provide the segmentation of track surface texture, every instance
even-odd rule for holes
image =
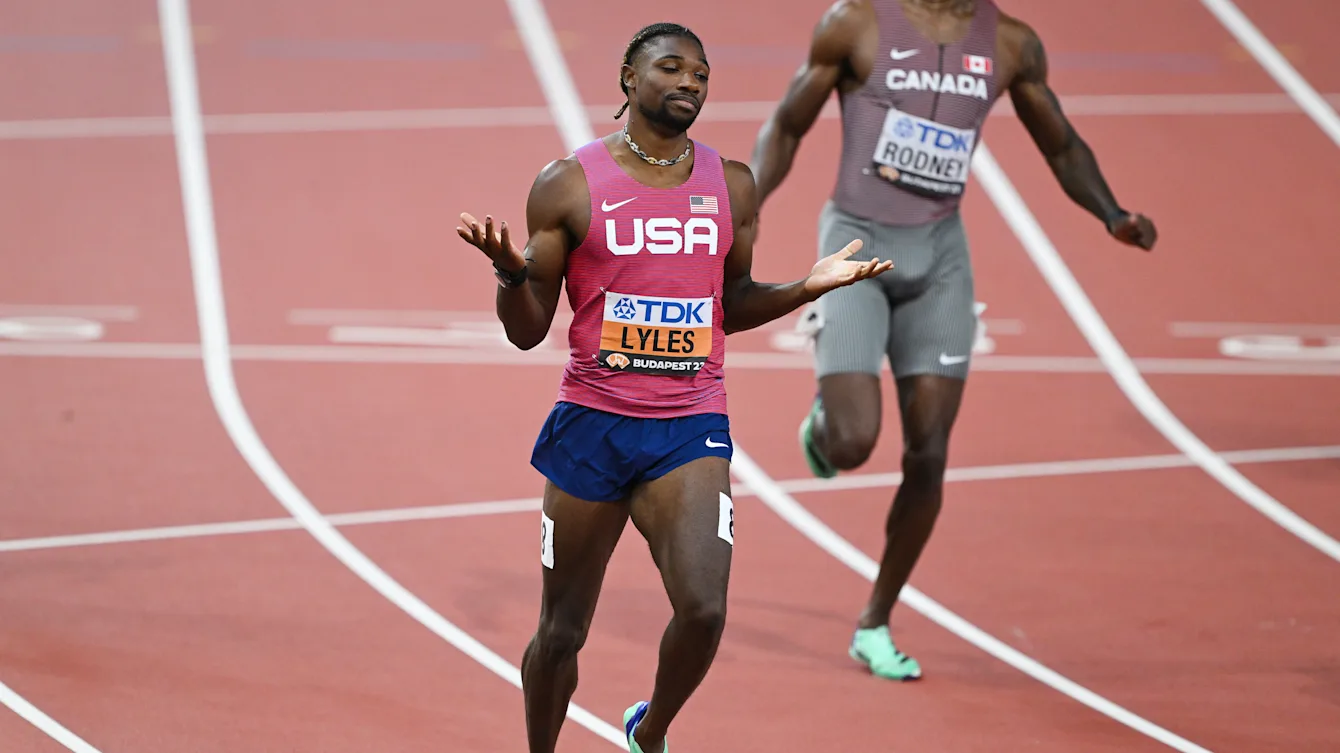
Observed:
[[[526,745],[517,665],[537,620],[540,574],[534,534],[542,480],[526,463],[566,356],[564,305],[550,340],[523,354],[502,340],[487,262],[453,233],[459,211],[523,222],[526,190],[542,165],[615,126],[617,68],[628,38],[645,23],[674,19],[701,34],[714,67],[711,97],[692,135],[746,161],[762,120],[801,60],[825,0],[760,12],[751,5],[687,0],[667,12],[600,0],[461,2],[315,0],[11,0],[0,15],[0,223],[5,231],[0,297],[0,739],[5,753],[202,753],[250,751],[519,751]],[[883,438],[866,467],[828,483],[809,478],[794,435],[815,388],[809,354],[793,335],[794,316],[731,339],[728,378],[735,439],[738,536],[726,634],[714,668],[671,730],[679,751],[879,749],[958,752],[1335,751],[1340,712],[1340,517],[1340,317],[1333,217],[1340,200],[1340,147],[1262,60],[1276,53],[1333,109],[1340,91],[1339,8],[1327,0],[1132,0],[1122,3],[1004,0],[1048,44],[1054,88],[1125,206],[1153,216],[1162,236],[1153,255],[1119,246],[1065,197],[1005,100],[995,107],[964,210],[987,327],[952,446],[944,515],[892,623],[899,645],[922,661],[926,678],[904,686],[876,681],[845,655],[868,586],[899,469],[898,413],[886,400]],[[644,544],[630,527],[611,564],[560,751],[617,750],[621,710],[650,693],[659,636],[671,612]],[[813,264],[816,213],[830,190],[840,131],[831,108],[804,142],[792,174],[765,209],[754,277],[795,280]],[[1242,13],[1268,44],[1245,43],[1216,12]]]

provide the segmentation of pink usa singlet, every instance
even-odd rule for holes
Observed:
[[[661,418],[727,412],[723,365],[725,345],[722,308],[724,262],[733,242],[733,224],[724,167],[718,152],[694,140],[692,175],[676,188],[652,188],[633,179],[617,164],[602,141],[597,139],[574,151],[589,184],[591,223],[585,239],[569,256],[566,273],[567,296],[574,315],[569,331],[570,357],[561,379],[558,400],[630,417]]]

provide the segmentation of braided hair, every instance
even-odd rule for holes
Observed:
[[[703,44],[696,34],[688,28],[678,24],[666,22],[661,22],[646,26],[635,34],[627,46],[623,60],[623,65],[632,65],[633,59],[654,39],[665,36],[679,37],[693,40],[702,50]],[[629,106],[626,100],[613,117],[617,120]],[[628,88],[624,83],[621,71],[620,76],[620,87],[627,99]]]

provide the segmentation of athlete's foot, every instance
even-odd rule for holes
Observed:
[[[623,721],[631,753],[669,753],[668,742],[663,738],[655,743],[648,741],[645,746],[636,739],[637,726],[645,716],[649,707],[649,703],[645,701],[640,701],[627,709],[624,714]]]
[[[821,453],[815,443],[813,433],[814,422],[821,408],[820,399],[816,396],[808,413],[800,425],[799,432],[799,439],[803,453],[812,473],[818,478],[834,478],[837,474],[837,470]]]
[[[856,630],[849,648],[849,656],[868,667],[875,676],[890,680],[905,681],[921,679],[921,668],[915,660],[898,650],[893,643],[887,625],[872,628]]]

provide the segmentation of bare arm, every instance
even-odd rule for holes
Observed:
[[[568,254],[574,243],[573,225],[577,217],[577,206],[587,195],[580,167],[570,160],[558,160],[546,166],[537,177],[528,196],[526,212],[529,236],[524,253],[513,244],[507,222],[501,223],[501,232],[495,232],[491,216],[481,224],[467,214],[460,215],[466,228],[458,227],[458,235],[484,251],[496,266],[511,274],[526,269],[526,280],[516,287],[498,286],[495,302],[497,316],[504,326],[509,341],[522,350],[530,350],[544,340],[552,323],[561,289]]]
[[[753,244],[757,225],[756,190],[752,174],[748,167],[739,162],[725,161],[725,169],[732,212],[738,223],[731,248],[725,261],[723,296],[724,329],[727,334],[752,329],[779,318],[817,299],[828,291],[881,273],[892,267],[892,262],[880,263],[878,259],[865,262],[853,262],[846,259],[862,246],[856,242],[819,261],[805,278],[789,283],[762,283],[754,281],[751,276]]]
[[[733,243],[725,261],[723,297],[724,329],[727,334],[751,329],[783,316],[816,299],[816,295],[807,290],[803,279],[785,284],[756,283],[751,276],[753,246],[757,224],[757,193],[753,177],[748,167],[733,161],[726,161],[726,175],[733,216],[739,217],[739,226],[735,231]]]
[[[751,168],[757,179],[758,207],[779,186],[791,167],[801,140],[812,126],[832,92],[837,88],[850,68],[849,60],[855,49],[861,28],[862,18],[867,15],[861,4],[847,0],[838,0],[829,8],[816,26],[807,59],[794,76],[776,110],[761,128],[751,159]]]
[[[1076,203],[1104,223],[1110,233],[1122,240],[1149,249],[1156,238],[1153,226],[1147,219],[1127,212],[1120,206],[1106,182],[1092,151],[1063,113],[1059,102],[1048,82],[1049,67],[1044,47],[1038,35],[1025,24],[1011,19],[1012,31],[1019,51],[1020,69],[1010,82],[1009,92],[1015,111],[1067,195]]]

